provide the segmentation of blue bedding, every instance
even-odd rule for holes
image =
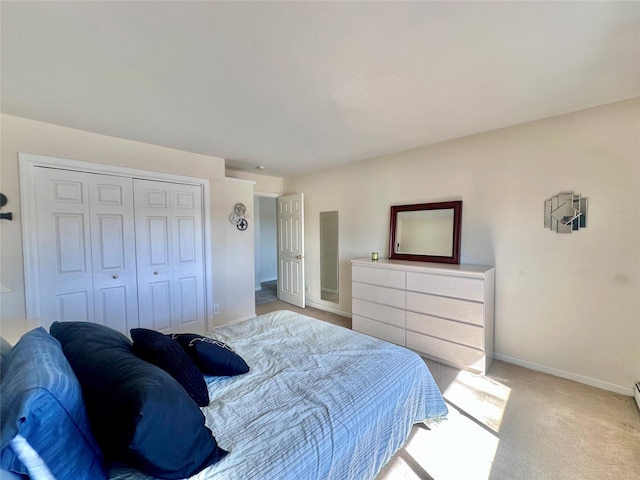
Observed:
[[[208,426],[213,432],[221,448],[231,452],[224,459],[190,478],[193,480],[232,479],[286,480],[373,479],[382,467],[404,443],[414,423],[430,418],[438,418],[447,415],[447,407],[424,361],[412,351],[350,330],[288,311],[279,311],[216,329],[208,335],[230,345],[250,366],[250,373],[233,377],[206,377],[211,404],[202,408]],[[111,468],[110,480],[145,480],[149,477],[131,469]]]

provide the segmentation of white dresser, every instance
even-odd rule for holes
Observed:
[[[445,363],[484,374],[488,369],[493,357],[494,289],[495,268],[489,266],[440,264],[382,259],[374,261],[365,258],[352,260],[352,297],[353,329],[412,349],[424,356]]]

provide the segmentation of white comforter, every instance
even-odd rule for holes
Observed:
[[[231,452],[225,458],[191,478],[195,480],[229,479],[252,480],[373,479],[380,469],[404,443],[414,423],[447,414],[445,403],[423,360],[415,353],[401,347],[346,329],[288,311],[280,311],[216,329],[208,335],[230,345],[251,367],[250,373],[235,377],[206,377],[212,403],[202,409],[208,424],[221,447]],[[129,469],[112,469],[110,478],[114,480],[142,480],[150,477]]]

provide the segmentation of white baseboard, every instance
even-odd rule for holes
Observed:
[[[350,318],[352,317],[352,314],[347,312],[341,311],[325,305],[315,303],[315,302],[306,301],[306,305],[314,308],[332,313]]]
[[[252,315],[248,315],[234,319],[224,323],[215,326],[214,328],[222,327],[223,326],[230,325],[246,320],[253,318],[257,316],[255,313]]]
[[[499,360],[510,363],[534,370],[564,378],[595,387],[610,391],[624,395],[630,396],[634,396],[633,388],[610,383],[588,377],[542,365],[494,352],[493,358]]]
[[[634,393],[634,397],[638,407],[640,410],[640,382],[636,382],[633,389]]]

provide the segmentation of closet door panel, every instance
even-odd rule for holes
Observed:
[[[92,249],[92,264],[95,310],[95,322],[108,326],[128,335],[130,329],[138,326],[136,254],[133,206],[133,183],[131,178],[94,174],[87,174],[90,198]]]
[[[172,309],[171,300],[171,288],[170,281],[165,281],[150,282],[142,294],[146,294],[148,297],[145,302],[148,310],[140,312],[141,323],[141,327],[147,328],[155,330],[169,332],[171,329]],[[144,324],[141,322],[144,318]]]
[[[97,323],[101,319],[101,323],[106,325],[128,335],[129,329],[137,327],[137,311],[134,312],[136,319],[136,323],[133,323],[131,316],[127,309],[128,298],[127,297],[127,290],[125,286],[116,286],[96,289],[94,297],[96,306],[96,310],[95,314]],[[136,301],[135,296],[133,301]]]
[[[204,332],[204,281],[203,260],[204,256],[203,247],[202,214],[202,190],[199,186],[172,184],[170,194],[170,203],[172,207],[172,237],[173,241],[172,260],[174,279],[174,320],[172,324],[173,331],[180,332]]]
[[[125,268],[125,243],[123,219],[121,215],[97,215],[96,220],[96,233],[94,241],[98,262],[97,266],[99,270],[103,270],[121,269]]]
[[[87,175],[83,173],[45,168],[38,168],[35,172],[37,221],[38,277],[40,300],[40,323],[47,330],[54,321],[94,321],[93,289],[91,268],[91,240],[88,183]]]
[[[171,320],[173,308],[171,291],[170,236],[170,209],[168,196],[163,183],[136,179],[134,183],[135,226],[136,234],[139,316],[140,327],[169,332],[171,327]]]
[[[57,266],[57,270],[59,274],[83,273],[87,271],[87,261],[85,221],[87,215],[81,214],[67,214],[53,213],[53,219],[55,227],[55,242]]]
[[[196,229],[194,223],[194,218],[190,217],[178,217],[177,220],[178,244],[177,255],[177,261],[182,265],[189,263],[193,263],[197,260],[196,257],[197,242],[195,237],[196,233]]]
[[[198,321],[198,282],[196,277],[187,277],[177,279],[177,288],[179,289],[179,293],[177,296],[177,318],[174,327],[185,328],[193,324]]]
[[[134,183],[136,234],[138,245],[138,275],[139,311],[141,326],[167,332],[204,332],[204,285],[201,187],[135,179]],[[164,310],[159,312],[160,304]]]
[[[169,267],[169,262],[169,218],[165,216],[157,216],[153,217],[147,217],[146,222],[146,234],[143,238],[148,242],[147,248],[148,254],[148,258],[144,260],[148,266],[157,267]]]
[[[91,313],[92,297],[92,292],[88,290],[81,290],[83,291],[61,293],[57,294],[55,300],[57,301],[58,311],[54,321],[92,321]]]

